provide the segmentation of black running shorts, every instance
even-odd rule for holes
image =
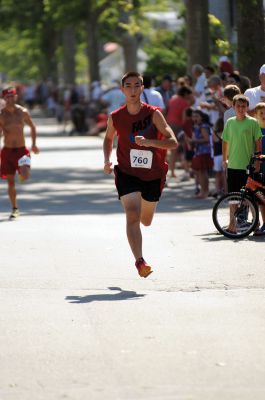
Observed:
[[[228,168],[227,171],[227,178],[228,188],[228,192],[239,192],[242,187],[246,185],[247,177],[248,177],[245,170],[235,169]]]
[[[115,178],[115,182],[119,197],[119,200],[123,196],[130,193],[136,192],[140,192],[143,199],[150,202],[155,202],[159,201],[165,182],[160,179],[149,181],[144,181],[137,177],[123,173],[116,165],[114,168]]]

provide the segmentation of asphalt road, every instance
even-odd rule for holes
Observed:
[[[5,182],[0,184],[0,371],[0,400],[7,400],[152,400],[265,400],[265,356],[264,239],[251,237],[238,241],[229,240],[217,234],[211,220],[212,199],[202,200],[193,199],[194,186],[192,181],[181,184],[170,182],[164,193],[152,226],[143,229],[144,255],[153,267],[154,273],[147,279],[140,278],[137,274],[125,235],[125,220],[114,186],[113,178],[102,174],[102,138],[66,136],[49,121],[37,119],[41,154],[32,157],[32,179],[27,184],[17,185],[21,217],[16,221],[7,221],[10,211]]]

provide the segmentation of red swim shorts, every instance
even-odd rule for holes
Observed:
[[[18,161],[22,156],[26,155],[30,157],[30,153],[28,149],[25,147],[13,148],[9,148],[5,147],[1,150],[0,157],[0,174],[2,179],[6,179],[7,175],[15,175],[17,170],[18,170]]]

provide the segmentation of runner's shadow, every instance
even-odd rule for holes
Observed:
[[[117,287],[108,287],[109,290],[114,291],[118,291],[118,293],[110,294],[99,294],[83,296],[67,296],[65,299],[71,303],[79,304],[88,303],[95,301],[116,301],[127,300],[144,297],[146,295],[144,294],[138,294],[134,291],[122,290],[121,288]]]

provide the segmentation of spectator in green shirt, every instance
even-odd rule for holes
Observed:
[[[228,192],[238,192],[246,183],[247,179],[246,168],[254,151],[261,151],[261,140],[262,134],[258,123],[256,119],[247,115],[249,101],[247,97],[241,94],[239,94],[233,97],[233,106],[235,110],[235,117],[229,118],[226,122],[222,136],[223,142],[222,146],[223,160],[223,167],[227,169],[227,176]],[[228,229],[232,231],[235,231],[234,221],[231,219]],[[232,210],[231,211],[231,215],[233,215]]]

